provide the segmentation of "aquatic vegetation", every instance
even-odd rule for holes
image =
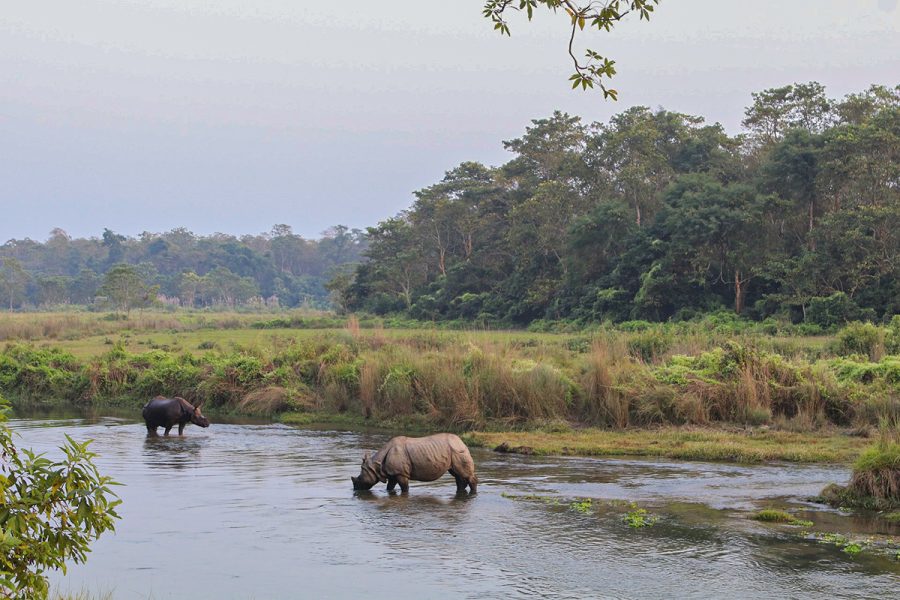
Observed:
[[[571,509],[581,513],[587,513],[591,511],[592,505],[592,501],[590,498],[576,499],[568,504]]]
[[[849,542],[842,547],[842,552],[852,555],[858,554],[862,551],[863,547],[861,544],[854,542]]]
[[[869,496],[886,501],[900,504],[900,442],[885,440],[881,440],[874,446],[864,452],[854,464],[853,474],[849,488],[852,493],[859,496]]]
[[[532,494],[520,495],[503,492],[502,491],[501,496],[508,499],[519,501],[533,501],[555,506],[562,504],[561,500],[555,496]],[[590,500],[588,499],[588,505],[590,504]]]
[[[812,521],[797,519],[792,515],[784,511],[773,509],[764,509],[750,517],[754,520],[775,523],[781,523],[795,526],[810,527],[814,524]]]
[[[659,520],[659,517],[652,515],[645,509],[639,507],[634,503],[629,504],[631,510],[626,513],[623,518],[624,522],[630,527],[635,528],[640,528],[652,526]]]
[[[843,535],[834,533],[817,534],[815,537],[819,542],[833,545],[837,547],[843,552],[849,555],[854,556],[859,554],[870,545],[868,541],[855,539],[853,540]]]
[[[819,500],[834,506],[838,506],[882,510],[888,510],[900,507],[900,444],[890,433],[883,433],[881,439],[862,453],[854,464],[850,484],[845,487],[834,484],[827,486],[820,494]]]

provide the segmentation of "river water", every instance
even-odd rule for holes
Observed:
[[[760,524],[747,518],[749,511],[768,506],[789,507],[816,523],[816,530],[900,535],[873,520],[845,515],[803,502],[828,483],[847,481],[848,470],[834,466],[746,466],[678,461],[529,457],[472,449],[480,481],[478,495],[457,497],[451,476],[432,483],[412,482],[409,495],[388,494],[380,484],[370,492],[354,493],[349,477],[357,474],[363,452],[377,449],[389,437],[383,434],[294,428],[278,424],[214,423],[208,430],[189,426],[183,436],[147,438],[142,422],[114,417],[52,418],[13,419],[20,445],[53,455],[67,433],[79,440],[92,439],[101,471],[126,485],[116,489],[123,501],[118,529],[95,543],[87,563],[51,577],[58,591],[111,594],[114,599],[389,598],[819,598],[899,597],[900,565],[896,559],[867,552],[854,556],[800,534],[796,528]],[[622,520],[632,501],[660,518],[652,527],[634,529]],[[590,497],[590,505],[572,503]]]

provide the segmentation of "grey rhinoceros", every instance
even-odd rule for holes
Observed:
[[[187,400],[179,397],[169,398],[158,396],[149,401],[143,408],[142,413],[149,435],[155,435],[158,427],[165,427],[165,435],[168,435],[173,426],[178,425],[178,433],[182,436],[185,425],[189,422],[202,427],[209,427],[209,420],[201,412],[199,403],[195,406],[190,404]]]
[[[387,482],[387,490],[392,491],[398,483],[403,493],[408,492],[409,481],[434,481],[448,472],[455,477],[458,492],[464,492],[467,486],[472,494],[476,492],[478,480],[475,474],[474,462],[466,445],[456,434],[441,433],[420,438],[402,437],[394,437],[372,456],[365,454],[359,476],[351,478],[355,490],[368,490],[378,482]]]

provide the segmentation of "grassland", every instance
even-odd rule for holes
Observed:
[[[545,455],[613,456],[645,456],[689,460],[716,460],[746,463],[754,463],[776,461],[846,463],[851,462],[866,448],[871,445],[871,440],[845,434],[837,430],[808,432],[764,431],[754,429],[729,431],[709,428],[670,428],[617,430],[586,429],[560,432],[470,432],[465,437],[472,445],[499,449],[508,452]]]
[[[124,317],[89,313],[31,313],[0,316],[0,391],[18,405],[47,404],[137,408],[155,394],[179,395],[217,411],[271,415],[299,424],[325,421],[351,426],[375,423],[402,430],[449,429],[469,433],[471,442],[550,454],[639,455],[747,461],[848,461],[855,457],[876,428],[897,428],[900,423],[900,360],[895,351],[900,339],[900,317],[887,326],[853,325],[832,335],[801,336],[729,318],[715,318],[699,323],[655,324],[635,322],[564,333],[470,329],[449,330],[374,319],[345,319],[322,313],[249,314],[188,312],[151,312]]]

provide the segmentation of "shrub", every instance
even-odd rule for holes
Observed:
[[[806,321],[826,328],[844,324],[853,321],[873,320],[874,312],[870,309],[862,309],[848,296],[842,292],[837,292],[827,297],[812,298],[806,311]]]
[[[884,347],[884,332],[878,327],[870,323],[855,322],[847,325],[838,332],[837,337],[836,352],[843,356],[856,354],[867,356],[874,361],[881,357]]]
[[[69,438],[62,448],[65,458],[57,462],[14,447],[11,432],[5,423],[7,406],[6,400],[0,396],[0,471],[0,593],[5,597],[39,599],[48,597],[49,586],[44,573],[48,570],[60,569],[64,574],[68,563],[85,563],[91,543],[107,531],[114,530],[115,520],[119,518],[115,508],[121,503],[109,488],[116,483],[100,474],[93,462],[96,455],[88,450],[89,442],[79,443]]]
[[[885,349],[888,354],[900,354],[900,315],[894,315],[886,328],[884,344],[885,344]]]
[[[660,328],[655,328],[649,330],[641,331],[629,337],[628,342],[628,352],[635,358],[645,362],[652,362],[658,358],[670,348],[672,344],[672,336]]]
[[[857,497],[864,497],[873,498],[892,505],[900,505],[900,443],[893,441],[881,440],[874,446],[864,452],[854,464],[853,472],[848,490]]]

